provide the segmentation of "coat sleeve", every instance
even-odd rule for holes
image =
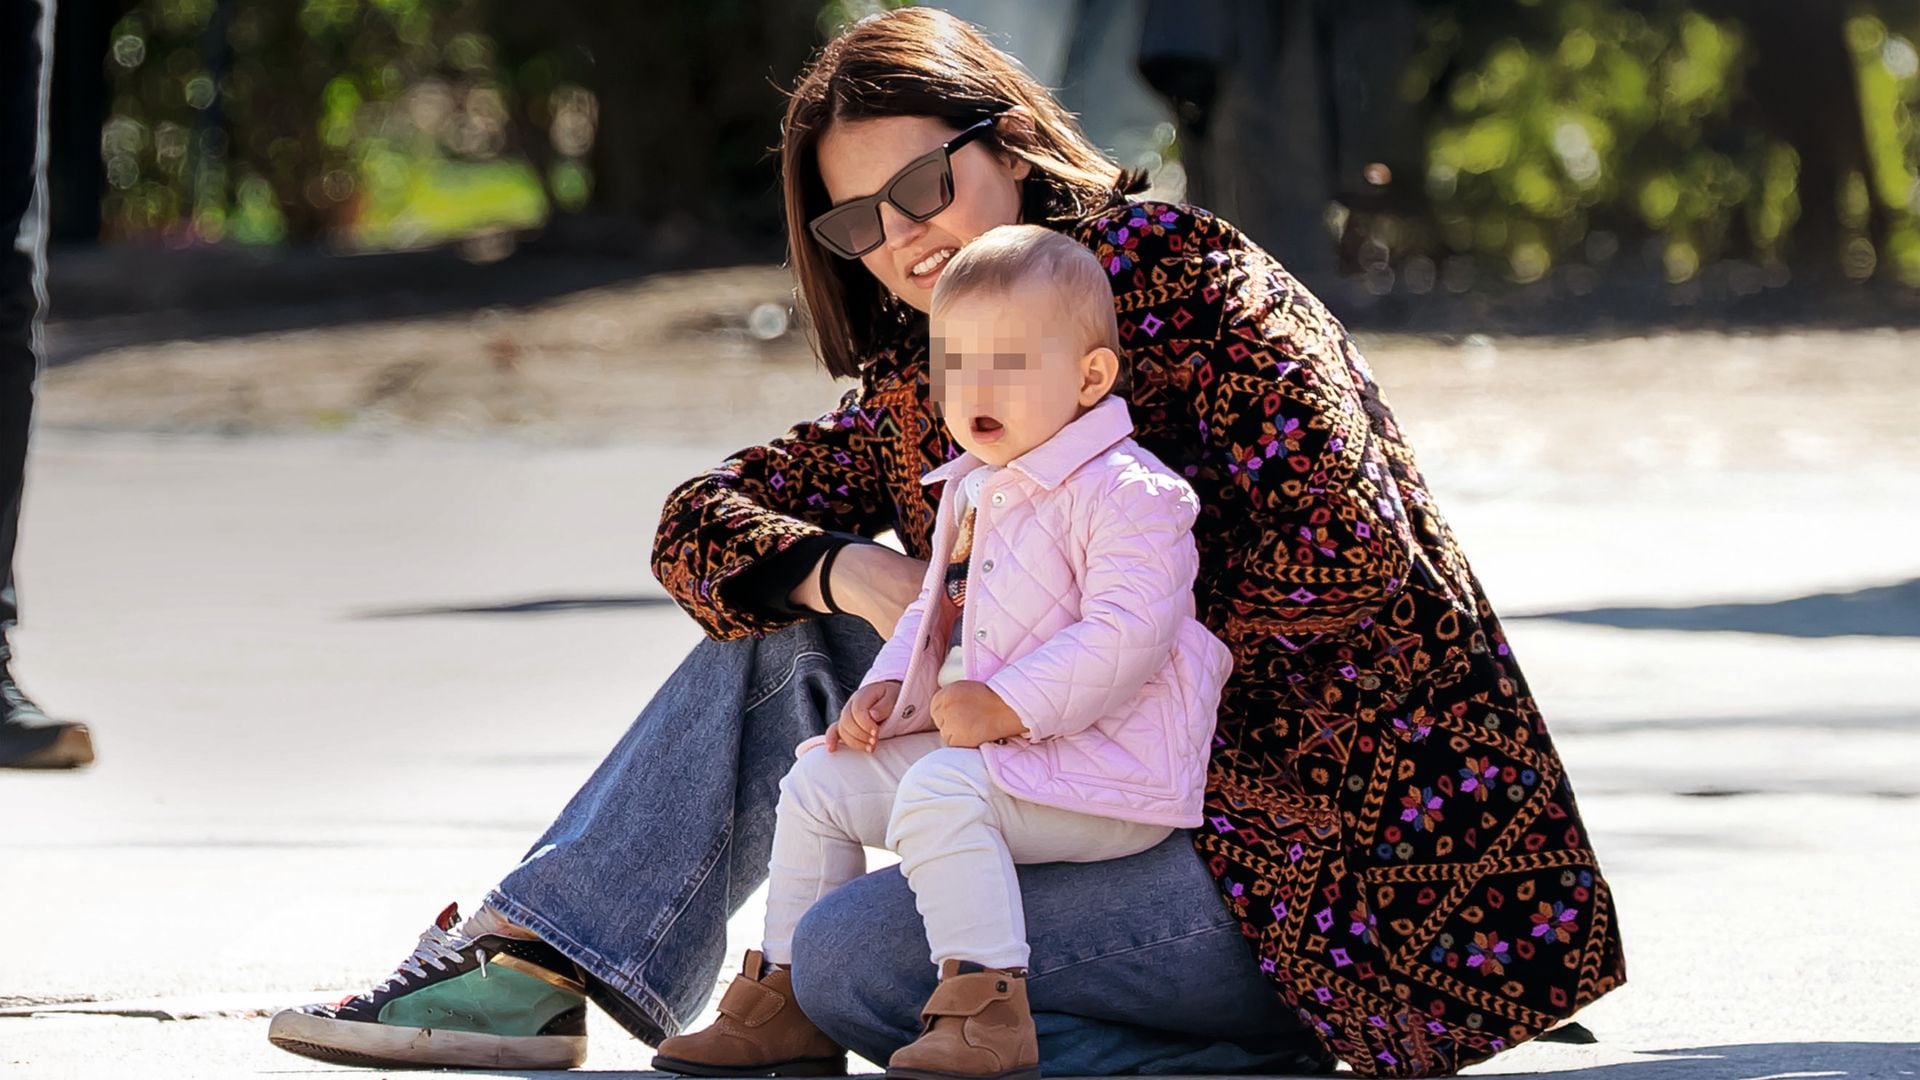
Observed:
[[[765,633],[805,618],[804,614],[780,610],[729,589],[730,583],[759,561],[783,552],[804,540],[838,531],[872,537],[893,524],[894,507],[869,451],[870,435],[859,408],[864,390],[850,390],[836,410],[796,426],[779,439],[738,451],[713,469],[678,486],[665,501],[651,556],[651,571],[676,601],[714,638],[724,640]]]
[[[1192,592],[1199,559],[1191,530],[1198,508],[1197,498],[1184,482],[1136,463],[1123,470],[1112,488],[1094,501],[1086,542],[1085,572],[1080,587],[1081,617],[990,677],[986,683],[1023,722],[1031,739],[1038,741],[1074,734],[1132,702],[1153,675],[1167,665],[1179,630],[1193,612]]]

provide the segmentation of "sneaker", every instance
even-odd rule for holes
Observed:
[[[334,1002],[284,1010],[272,1017],[267,1038],[277,1047],[306,1057],[356,1066],[566,1069],[582,1064],[586,1051],[584,980],[577,966],[543,941],[487,934],[473,939],[453,932],[459,921],[457,906],[449,905],[421,937],[417,948],[387,979],[369,991]]]
[[[28,697],[13,678],[10,668],[11,654],[4,637],[0,635],[0,768],[31,769],[74,769],[94,762],[94,752],[89,730],[84,724],[52,720]]]

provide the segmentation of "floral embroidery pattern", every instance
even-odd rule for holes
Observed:
[[[1500,775],[1500,767],[1489,764],[1487,758],[1469,756],[1466,760],[1466,764],[1458,771],[1461,778],[1459,789],[1462,794],[1472,793],[1478,801],[1484,802],[1488,799],[1492,782]]]
[[[1359,937],[1372,942],[1377,942],[1377,917],[1371,913],[1363,902],[1355,907],[1350,916],[1349,932],[1352,936]]]
[[[1473,940],[1467,947],[1468,958],[1466,962],[1468,967],[1486,974],[1498,975],[1505,973],[1505,965],[1511,960],[1511,947],[1494,932],[1474,932]]]
[[[1559,901],[1540,903],[1537,911],[1532,917],[1533,927],[1530,933],[1533,937],[1556,941],[1563,944],[1570,941],[1576,928],[1577,910],[1565,906]]]
[[[1409,787],[1401,801],[1404,808],[1400,815],[1402,822],[1410,822],[1414,831],[1432,831],[1443,818],[1441,810],[1443,800],[1436,795],[1433,788]]]
[[[1425,740],[1431,732],[1431,725],[1423,722],[1410,721],[1407,717],[1395,717],[1392,722],[1394,729],[1401,733],[1411,742],[1420,742]]]
[[[1104,220],[1099,227],[1098,242],[1091,246],[1100,263],[1112,275],[1117,275],[1138,265],[1138,253],[1142,239],[1166,236],[1168,227],[1179,221],[1179,212],[1162,204],[1139,203],[1131,206],[1117,218]],[[1159,327],[1152,327],[1148,333],[1156,331]]]

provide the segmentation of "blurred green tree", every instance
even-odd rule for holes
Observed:
[[[763,255],[781,234],[776,161],[771,151],[785,103],[781,88],[796,73],[820,38],[820,7],[777,0],[706,0],[700,3],[635,4],[625,0],[579,0],[536,7],[511,0],[489,0],[487,16],[523,149],[543,176],[551,175],[560,153],[579,150],[555,124],[558,100],[584,89],[596,122],[579,136],[591,143],[585,159],[592,189],[572,219],[555,222],[565,244],[606,244],[678,257],[701,245],[756,244]]]
[[[101,222],[107,238],[156,237],[171,241],[413,246],[486,229],[544,227],[550,240],[684,260],[777,254],[781,231],[773,154],[783,93],[812,47],[849,19],[899,0],[681,0],[656,4],[587,0],[531,5],[500,0],[61,0],[63,62],[85,83],[87,50],[103,50],[111,94],[96,173],[55,165],[67,206],[104,179]],[[1624,257],[1644,257],[1671,282],[1686,283],[1718,264],[1741,291],[1785,276],[1920,279],[1920,13],[1911,0],[1390,0],[1363,11],[1323,0],[1312,4],[1321,101],[1288,112],[1332,127],[1325,165],[1344,265],[1388,289],[1468,288],[1478,267],[1523,283],[1553,278],[1581,293]],[[1383,48],[1381,27],[1420,27],[1413,49]],[[1256,184],[1214,208],[1242,217],[1232,198],[1260,198]],[[1224,132],[1253,169],[1262,152]],[[81,131],[100,103],[74,105]],[[84,156],[84,138],[57,153]]]
[[[483,11],[476,0],[140,0],[116,25],[108,48],[115,99],[100,142],[109,185],[102,213],[107,237],[160,236],[174,241],[351,242],[370,231],[404,243],[420,227],[389,221],[426,173],[452,162],[481,163],[501,160],[499,91],[481,32]]]
[[[1539,280],[1558,264],[1576,269],[1576,284],[1623,251],[1652,251],[1670,281],[1690,281],[1710,262],[1727,258],[1751,267],[1754,286],[1790,264],[1810,274],[1864,278],[1886,270],[1919,285],[1915,110],[1920,100],[1913,45],[1872,8],[1799,0],[1714,0],[1696,3],[1567,0],[1557,3],[1516,3],[1505,18],[1488,18],[1485,5],[1438,4],[1429,13],[1428,47],[1401,90],[1408,101],[1432,101],[1427,178],[1439,240],[1424,254],[1494,258],[1518,282]]]
[[[704,238],[776,238],[779,225],[770,145],[783,104],[777,81],[796,71],[819,36],[819,7],[763,0],[647,5],[598,0],[536,6],[499,0],[136,0],[105,40],[114,100],[100,143],[107,184],[102,210],[108,237],[161,236],[176,240],[408,245],[491,225],[532,225],[571,212],[558,229],[574,240],[679,251]]]

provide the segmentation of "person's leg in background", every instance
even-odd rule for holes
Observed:
[[[73,768],[93,761],[91,736],[85,725],[51,721],[14,681],[9,634],[19,615],[13,571],[34,391],[40,367],[42,323],[45,295],[47,129],[53,30],[53,0],[0,0],[0,240],[6,244],[0,251],[0,768]]]

